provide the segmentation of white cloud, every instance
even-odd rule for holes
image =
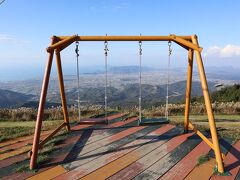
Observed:
[[[1,43],[3,41],[9,41],[7,42],[12,41],[15,39],[11,36],[6,34],[0,34],[0,39]]]
[[[227,58],[240,57],[240,46],[236,45],[229,44],[224,47],[214,46],[208,48],[206,53],[204,55],[208,57],[214,57],[223,58]]]
[[[31,42],[27,40],[23,40],[15,37],[11,35],[5,34],[0,34],[0,42],[7,43],[22,44],[28,43]]]
[[[93,5],[89,7],[89,9],[95,11],[97,10],[104,11],[108,10],[113,11],[117,11],[125,9],[129,8],[128,7],[128,3],[126,2],[118,3],[110,5],[104,2],[103,3],[97,6],[98,5]]]

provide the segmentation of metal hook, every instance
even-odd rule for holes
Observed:
[[[79,55],[78,51],[79,53],[79,48],[78,48],[79,46],[79,42],[77,40],[75,44],[76,44],[76,48],[75,51],[77,58]]]

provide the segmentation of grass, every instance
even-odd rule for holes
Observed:
[[[29,167],[29,159],[27,160],[22,164],[20,165],[19,166],[16,170],[16,172],[37,172],[37,170],[30,170]],[[43,155],[41,154],[38,155],[37,164],[40,164],[48,161],[49,160],[50,160],[49,156],[46,154]]]
[[[30,127],[0,127],[0,142],[1,142],[12,139],[23,136],[29,135],[33,133],[34,131],[34,129]]]
[[[201,155],[198,159],[197,164],[198,166],[210,160],[210,155],[208,154],[204,155]]]
[[[51,159],[50,154],[52,152],[55,150],[56,150],[56,145],[60,144],[63,141],[68,137],[69,133],[66,131],[60,131],[62,132],[51,139],[44,145],[43,149],[40,150],[38,155],[37,164],[41,164],[50,160]],[[33,171],[29,169],[29,157],[28,159],[21,163],[20,164],[16,170],[18,172],[35,172],[38,170],[33,170]]]
[[[11,121],[3,120],[1,121],[0,122],[0,142],[2,142],[7,140],[16,139],[14,138],[30,135],[34,133],[35,123],[35,121]],[[63,121],[64,120],[46,120],[48,121],[43,121],[42,131],[53,130],[60,125]],[[102,113],[98,113],[98,114],[93,116],[93,114],[89,113],[90,117],[103,117],[106,115]],[[111,111],[107,114],[110,115],[115,113],[118,111]],[[77,122],[79,120],[71,120],[71,123]]]
[[[33,134],[35,125],[35,121],[23,121],[17,122],[9,121],[11,122],[5,121],[0,121],[0,142],[19,137],[27,135]],[[240,139],[240,115],[214,115],[217,122],[218,133],[223,137],[234,138],[232,139],[236,140]],[[50,160],[49,156],[52,151],[56,150],[56,145],[60,144],[63,141],[69,136],[67,131],[61,131],[59,133],[46,143],[41,151],[39,151],[38,162],[40,164]],[[208,119],[206,115],[194,115],[190,117],[191,121],[195,126],[201,130],[209,130]],[[62,120],[53,120],[51,121],[43,121],[43,130],[49,130],[54,129],[64,121]],[[17,169],[18,172],[29,171],[29,159],[21,162]],[[170,116],[169,118],[171,123],[179,125],[179,124],[183,125],[184,116]],[[209,155],[207,154],[199,157],[197,164],[199,165],[209,160]],[[132,112],[128,115],[139,115],[134,112]],[[156,118],[158,116],[152,116],[152,118]]]
[[[34,133],[35,123],[36,122],[30,121],[22,121],[18,122],[0,122],[0,142],[1,142],[19,137],[30,135]],[[51,121],[44,121],[43,124],[42,130],[44,131],[48,130],[52,130],[59,126],[63,121],[63,120],[55,120]]]
[[[218,132],[218,133],[221,137],[225,137],[230,138],[236,141],[236,140],[240,140],[240,116],[238,115],[215,115],[216,124]],[[208,119],[206,115],[193,115],[195,116],[190,116],[190,121],[200,130],[209,130],[209,126]],[[183,125],[184,120],[184,116],[170,116],[170,122],[177,125]]]
[[[215,115],[215,120],[219,121],[222,120],[222,121],[227,120],[239,121],[240,123],[240,115]],[[189,119],[191,119],[195,121],[206,121],[207,123],[208,119],[207,115],[190,115]],[[171,116],[171,119],[176,120],[184,120],[184,116],[180,115],[181,116]]]
[[[9,122],[5,120],[0,122],[0,142],[1,142],[19,137],[33,134],[34,132],[35,122],[33,121],[21,121],[17,122],[9,121]],[[238,115],[215,115],[216,122],[219,134],[223,137],[227,137],[232,138],[235,140],[239,140],[240,138],[240,116]],[[203,130],[209,130],[208,119],[206,115],[191,115],[190,118],[191,122]],[[42,130],[52,130],[54,129],[64,121],[62,120],[53,120],[51,121],[44,121]],[[185,116],[169,116],[171,123],[178,125],[183,125],[184,117]],[[137,114],[133,112],[128,115],[135,115]],[[77,120],[73,121],[71,122],[76,122]]]
[[[20,122],[14,121],[3,121],[1,122],[0,123],[0,127],[35,127],[36,122],[32,121],[18,121]],[[64,121],[62,120],[54,120],[50,121],[43,121],[43,128],[45,128],[59,124],[60,124]]]

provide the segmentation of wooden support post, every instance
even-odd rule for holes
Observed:
[[[34,169],[36,165],[37,157],[39,146],[40,136],[41,132],[42,120],[43,120],[44,108],[46,100],[47,92],[49,81],[52,64],[53,59],[54,51],[53,51],[49,53],[48,61],[46,67],[43,82],[42,86],[41,95],[40,97],[38,111],[36,123],[34,136],[32,149],[30,163],[30,169]],[[52,43],[50,44],[54,44],[56,40],[56,38],[54,37],[52,37]]]
[[[67,130],[70,131],[69,119],[68,115],[66,99],[64,86],[63,75],[62,71],[61,58],[60,52],[57,48],[56,51],[56,59],[58,74],[59,83],[61,99],[62,103],[62,107],[64,116],[64,121],[66,125]]]
[[[186,99],[185,110],[184,127],[184,132],[186,133],[188,132],[189,116],[190,102],[191,94],[192,78],[193,61],[193,54],[194,54],[192,49],[189,49],[188,54],[188,71],[187,75],[186,92]]]
[[[222,161],[221,152],[219,144],[215,121],[213,113],[211,104],[210,99],[207,82],[203,64],[201,55],[199,51],[195,50],[197,64],[201,83],[206,107],[210,129],[211,134],[214,147],[215,157],[216,157],[217,167],[219,172],[222,173],[224,172],[223,162]],[[198,46],[198,42],[197,37],[196,35],[192,37],[192,42],[196,45]]]

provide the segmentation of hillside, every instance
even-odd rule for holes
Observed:
[[[122,84],[121,88],[110,86],[107,91],[108,93],[108,105],[115,107],[125,107],[134,106],[138,105],[139,84],[136,83],[132,84]],[[4,90],[0,91],[1,108],[20,107],[32,107],[36,108],[38,105],[37,99],[40,97],[37,95],[29,95],[21,93],[17,93],[14,91]],[[166,89],[166,85],[160,85],[142,84],[142,98],[143,106],[147,107],[155,105],[159,105],[165,103]],[[94,87],[87,87],[85,86],[80,88],[80,97],[82,105],[88,105],[97,104],[104,105],[104,86]],[[170,84],[169,89],[169,101],[173,103],[181,102],[185,100],[185,95],[186,81],[181,81],[174,83]],[[45,107],[57,106],[62,102],[58,91],[53,92],[50,89],[48,97],[48,101]],[[67,101],[69,105],[77,104],[77,88],[72,88],[66,91]],[[198,82],[193,82],[192,92],[192,96],[202,96],[201,84]],[[209,88],[212,93],[215,90],[214,83],[210,82],[209,84]]]
[[[212,101],[223,102],[239,102],[240,100],[240,84],[235,84],[235,85],[227,87],[224,88],[218,91],[212,93],[211,96]]]
[[[4,108],[6,107],[10,108],[22,106],[22,105],[30,100],[33,96],[34,95],[29,95],[25,94],[12,91],[6,90],[4,90],[0,89],[0,108]]]
[[[228,86],[221,89],[222,90],[215,91],[210,94],[210,97],[212,102],[239,102],[240,100],[240,84],[236,84],[232,86]],[[203,102],[204,100],[203,96],[196,96],[192,98],[192,102]]]
[[[113,87],[108,87],[108,103],[110,106],[117,107],[115,106],[122,107],[134,106],[138,105],[139,84],[130,84],[124,85],[121,89]],[[159,105],[165,103],[166,89],[166,85],[158,85],[142,84],[142,106],[147,107],[155,105]],[[94,88],[90,87],[88,88],[81,88],[80,97],[82,104],[104,104],[104,87]],[[169,85],[169,102],[176,103],[185,101],[185,95],[186,81],[181,81]],[[192,91],[192,96],[198,96],[202,95],[202,91],[200,82],[193,82]],[[77,94],[77,89],[72,89],[74,90],[68,92],[67,95],[68,102],[71,103],[76,104]],[[208,83],[211,92],[215,91],[214,83]],[[52,101],[60,102],[60,99],[57,94],[55,97],[52,97]]]

